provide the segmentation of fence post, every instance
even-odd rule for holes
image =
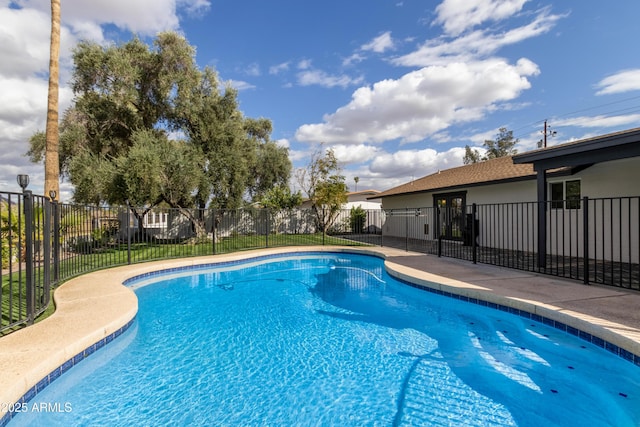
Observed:
[[[476,234],[478,230],[476,230],[476,221],[477,207],[476,203],[472,203],[472,220],[471,228],[472,250],[472,254],[473,264],[477,264],[477,249]]]
[[[34,323],[35,311],[35,290],[33,256],[33,242],[34,222],[33,213],[33,196],[31,191],[25,189],[23,192],[23,197],[25,221],[25,263],[26,285],[26,293],[27,323],[30,325]]]
[[[216,245],[217,225],[217,217],[216,210],[214,207],[212,214],[212,247],[213,255],[216,255],[217,248]]]
[[[127,214],[126,218],[127,220],[127,224],[126,228],[127,232],[127,264],[131,265],[131,210],[129,202],[129,200],[126,200],[126,204]]]
[[[584,196],[582,201],[583,205],[582,207],[583,211],[583,283],[588,285],[590,281],[589,272],[589,227],[588,196]]]
[[[376,214],[380,221],[376,221],[376,223],[380,222],[380,246],[384,248],[384,227],[387,221],[389,221],[389,217],[388,219],[387,216],[386,212],[381,210],[381,212]],[[390,214],[392,211],[391,209]],[[383,216],[384,213],[384,218]]]
[[[41,285],[41,292],[38,310],[49,302],[49,297],[52,279],[51,270],[51,234],[53,222],[52,212],[53,204],[50,199],[44,198],[43,205],[44,211],[42,228],[43,230],[42,236],[43,264],[43,275]]]
[[[405,216],[404,214],[405,220],[405,251],[408,251],[409,249],[409,242],[408,229],[409,231],[408,220],[409,217],[408,212],[408,208],[405,208]]]
[[[440,225],[440,220],[441,208],[438,206],[436,206],[436,228],[435,232],[437,236],[438,240],[437,251],[438,258],[442,256],[442,239]]]
[[[326,227],[326,224],[324,218],[326,218],[325,213],[325,209],[323,206],[322,211],[322,219],[323,217],[322,226],[322,244],[324,247],[325,243]]]
[[[52,246],[53,250],[53,279],[54,283],[58,283],[60,276],[60,211],[58,202],[54,199],[52,202],[52,211],[51,211],[53,219],[53,242]]]
[[[269,208],[267,208],[265,209],[266,213],[266,233],[265,238],[266,248],[269,248],[269,243],[270,223],[270,217]]]

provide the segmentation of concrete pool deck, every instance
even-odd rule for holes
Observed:
[[[0,338],[0,425],[7,421],[5,416],[12,404],[37,392],[75,363],[81,360],[97,348],[110,342],[134,318],[137,311],[137,299],[132,290],[122,285],[126,279],[159,270],[210,263],[232,261],[264,255],[316,251],[364,252],[384,255],[388,269],[392,275],[443,292],[480,300],[531,313],[559,322],[597,337],[640,357],[640,293],[611,287],[589,286],[573,281],[509,269],[387,248],[373,247],[363,248],[319,246],[265,249],[222,255],[159,261],[120,267],[90,273],[67,281],[55,291],[56,312],[42,322]]]

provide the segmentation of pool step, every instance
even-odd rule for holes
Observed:
[[[511,416],[507,409],[476,392],[459,379],[451,369],[443,362],[423,359],[417,361],[403,390],[402,403],[395,426],[449,426],[453,425],[476,426],[515,426],[516,422]]]

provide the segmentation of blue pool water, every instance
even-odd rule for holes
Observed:
[[[139,298],[139,315],[127,332],[71,369],[28,403],[28,410],[16,416],[9,425],[72,426],[76,425],[161,426],[169,425],[272,426],[408,426],[412,425],[491,426],[640,426],[640,367],[569,334],[514,315],[422,291],[387,276],[380,258],[351,254],[308,254],[299,256],[266,258],[249,263],[156,277],[131,284]]]

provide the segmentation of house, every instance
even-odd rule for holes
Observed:
[[[343,209],[350,209],[355,207],[359,207],[365,210],[381,210],[381,201],[379,197],[377,197],[380,191],[376,190],[364,190],[362,191],[351,192],[347,194],[347,203],[343,207]]]
[[[622,226],[623,220],[628,223],[628,236],[618,236],[617,243],[615,235],[606,235],[604,223],[599,226],[595,220],[588,221],[588,214],[584,215],[594,232],[603,234],[602,244],[620,244],[616,251],[611,250],[611,258],[622,262],[626,261],[638,263],[640,255],[632,247],[639,248],[638,239],[640,232],[630,224],[638,224],[639,213],[638,200],[635,196],[640,195],[640,127],[559,145],[548,149],[537,150],[515,156],[514,164],[532,164],[536,172],[536,201],[556,200],[563,194],[567,200],[573,191],[574,199],[583,195],[592,199],[601,198],[602,210],[606,209],[605,200],[610,200],[609,216],[608,221],[612,223],[617,220],[620,233],[624,233]],[[550,170],[560,167],[570,169],[573,177],[572,181],[557,182],[547,177]],[[544,265],[548,246],[546,233],[538,233],[538,262]],[[545,215],[546,204],[538,203],[537,227],[541,230],[548,229],[548,215]],[[617,208],[613,206],[613,198],[634,197],[624,204],[620,198]],[[575,202],[563,208],[581,209]],[[552,209],[559,206],[551,204]],[[583,242],[578,242],[583,247]]]
[[[469,206],[473,204],[495,204],[533,201],[536,195],[536,174],[531,164],[514,164],[510,156],[439,171],[382,192],[378,196],[382,201],[382,207],[386,214],[386,220],[383,226],[383,234],[387,236],[409,236],[420,239],[433,240],[440,238],[451,240],[462,240],[465,217]],[[406,221],[404,217],[411,217],[412,221]]]
[[[379,197],[377,197],[380,191],[376,190],[365,190],[361,191],[351,192],[347,193],[347,202],[341,208],[350,210],[353,207],[360,207],[366,210],[381,210],[381,201]],[[300,209],[310,209],[312,206],[312,201],[306,198],[300,206]]]
[[[604,258],[624,262],[638,263],[640,248],[640,219],[638,197],[640,193],[640,128],[623,131],[536,150],[511,157],[504,157],[440,171],[387,190],[377,195],[387,216],[383,229],[385,235],[408,236],[425,240],[442,239],[463,241],[473,228],[479,245],[514,250],[524,250],[537,253],[538,263],[544,267],[548,254],[576,256],[587,254],[594,257],[599,249]]]
[[[327,214],[325,220],[330,226],[330,232],[334,234],[354,233],[358,235],[361,231],[367,233],[375,234],[380,232],[383,219],[383,214],[381,208],[381,202],[377,195],[381,192],[377,190],[365,190],[347,193],[347,202],[342,205],[340,210],[331,214]],[[311,210],[313,204],[311,200],[307,199],[300,205],[298,213],[300,213]],[[358,221],[353,219],[351,210],[357,207],[363,209],[363,219]],[[312,230],[315,226],[310,223],[308,218],[306,222],[308,225],[304,230]],[[352,230],[354,224],[359,224],[355,227],[363,229],[356,232]],[[312,216],[310,220],[315,222]]]

